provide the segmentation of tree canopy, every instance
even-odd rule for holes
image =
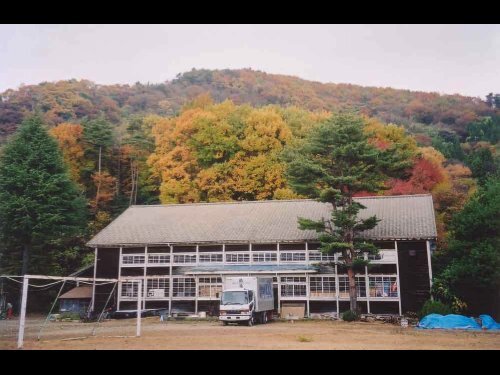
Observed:
[[[39,249],[51,244],[59,244],[82,233],[82,224],[86,222],[85,211],[85,200],[77,186],[71,179],[56,142],[47,132],[39,117],[32,117],[25,120],[14,138],[6,146],[0,158],[0,236],[8,256],[22,258],[22,268],[15,271],[24,274],[34,265],[29,263],[29,256],[34,248]]]
[[[284,157],[287,162],[286,174],[289,184],[295,192],[332,204],[332,216],[330,220],[317,221],[306,218],[299,218],[300,229],[313,229],[320,233],[321,251],[329,254],[340,253],[348,273],[351,310],[357,312],[357,288],[355,280],[355,268],[367,264],[363,257],[363,252],[376,253],[378,248],[359,237],[361,233],[375,227],[380,219],[374,216],[360,219],[359,213],[366,207],[353,199],[356,194],[363,192],[377,192],[385,188],[385,183],[389,177],[402,174],[412,163],[412,147],[408,148],[404,143],[389,143],[376,147],[377,139],[369,139],[370,132],[366,132],[366,120],[361,117],[350,114],[336,114],[312,130],[299,146],[285,150]]]

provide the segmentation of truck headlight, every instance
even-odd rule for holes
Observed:
[[[240,313],[247,313],[251,310],[245,309],[240,311],[242,312]]]
[[[226,315],[226,311],[220,311],[220,315]]]

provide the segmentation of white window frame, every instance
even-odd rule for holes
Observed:
[[[198,279],[198,299],[216,299],[218,298],[217,294],[222,292],[222,278],[215,276],[200,276]],[[207,292],[208,290],[208,296]]]
[[[303,299],[307,298],[307,278],[304,276],[281,276],[280,280],[281,284],[280,288],[281,292],[281,299]]]
[[[277,251],[255,251],[257,252],[252,252],[252,262],[255,263],[277,263],[278,258],[278,254]]]
[[[168,253],[151,253],[149,254],[148,255],[148,266],[163,266],[170,265],[170,254]],[[153,260],[160,260],[158,261],[151,261]]]
[[[223,253],[221,252],[201,252],[203,253],[199,253],[199,255],[198,262],[201,263],[205,264],[210,263],[223,263],[223,258],[224,260]]]
[[[245,263],[250,263],[250,252],[226,252],[225,255],[225,262],[228,263],[233,264],[242,263],[247,264]],[[231,258],[235,258],[236,259],[231,259]]]
[[[172,297],[177,299],[190,298],[196,298],[196,279],[193,277],[173,277],[172,282]]]
[[[173,264],[176,265],[195,265],[197,262],[197,257],[196,253],[173,253]]]
[[[319,276],[315,275],[309,277],[310,298],[317,298],[319,299],[324,298],[331,299],[336,297],[336,279],[335,275],[323,275]]]
[[[306,263],[307,260],[306,251],[280,251],[280,262],[283,263]]]

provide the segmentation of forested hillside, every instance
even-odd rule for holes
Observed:
[[[394,194],[434,192],[437,207],[447,207],[448,216],[461,207],[476,181],[482,181],[498,169],[498,142],[500,138],[500,95],[488,94],[485,99],[383,88],[373,88],[344,84],[325,84],[303,80],[295,77],[269,74],[248,69],[238,70],[193,70],[162,84],[97,85],[89,81],[70,80],[26,86],[4,92],[0,98],[0,147],[26,117],[36,113],[58,142],[73,179],[81,188],[88,202],[90,233],[94,233],[129,205],[142,203],[229,200],[280,199],[297,196],[288,187],[280,157],[281,150],[304,137],[308,131],[336,112],[355,112],[367,119],[367,127],[375,131],[378,147],[388,147],[393,143],[411,145],[414,154],[424,155],[415,159],[414,168],[404,178],[388,181],[388,192]],[[457,196],[450,197],[451,191],[462,197],[457,204]],[[438,222],[447,222],[443,215]]]
[[[2,93],[0,104],[0,165],[7,172],[0,176],[0,190],[7,198],[0,200],[0,236],[1,272],[17,274],[22,270],[43,274],[68,274],[82,265],[94,261],[90,249],[85,247],[86,241],[130,205],[138,204],[241,200],[285,199],[302,197],[287,179],[287,152],[297,152],[310,135],[341,112],[353,113],[369,143],[382,153],[388,150],[404,162],[405,167],[384,177],[381,188],[368,191],[356,191],[356,195],[431,193],[434,199],[439,237],[437,270],[448,277],[442,279],[445,291],[452,290],[459,274],[473,279],[478,272],[454,265],[454,259],[468,259],[457,244],[464,226],[456,221],[465,206],[472,212],[484,212],[489,203],[479,202],[476,197],[483,195],[494,202],[500,167],[499,149],[500,131],[500,94],[488,94],[485,99],[383,88],[369,88],[345,84],[324,84],[287,76],[274,75],[248,70],[194,70],[164,84],[96,85],[89,81],[63,81],[22,87]],[[49,230],[42,231],[38,240],[20,244],[16,231],[8,226],[20,212],[30,212],[29,216],[21,215],[22,229],[38,221],[52,209],[57,220],[67,220],[58,212],[65,209],[61,202],[68,199],[66,190],[70,191],[72,200],[83,198],[77,235],[63,233],[47,219]],[[492,250],[486,254],[480,249],[494,249],[498,236],[494,233],[478,239],[477,271],[487,264],[499,264],[498,251]],[[64,181],[69,188],[55,195],[43,176],[53,174],[53,165],[57,166],[57,181]],[[496,288],[497,279],[489,278],[484,283],[484,288]],[[8,198],[19,193],[21,187],[27,191],[20,199]],[[31,253],[29,264],[22,252],[28,247]],[[51,163],[40,163],[46,156]],[[47,201],[47,209],[40,204]]]
[[[413,132],[422,132],[428,127],[440,130],[447,130],[460,136],[466,136],[466,125],[482,116],[493,115],[500,104],[500,95],[490,96],[487,100],[457,95],[441,95],[437,93],[417,92],[387,88],[364,87],[355,85],[312,82],[295,77],[271,74],[249,69],[237,70],[194,70],[180,75],[172,81],[157,84],[113,85],[99,85],[86,80],[73,80],[22,86],[16,90],[8,90],[0,95],[0,142],[13,132],[25,116],[34,111],[39,111],[43,116],[45,123],[51,126],[70,121],[78,121],[86,117],[92,119],[102,115],[113,124],[119,124],[132,114],[155,114],[169,116],[177,114],[185,103],[204,93],[209,93],[217,103],[230,98],[235,104],[247,103],[254,106],[273,104],[283,106],[293,105],[312,110],[354,110],[371,117],[376,117],[383,121],[404,125]]]

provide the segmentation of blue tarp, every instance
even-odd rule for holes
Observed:
[[[495,321],[491,316],[487,315],[482,315],[478,316],[481,318],[482,323],[482,327],[483,329],[494,330],[500,330],[500,323],[495,322]]]
[[[426,316],[421,320],[417,326],[418,328],[427,329],[448,329],[471,330],[480,330],[481,327],[473,318],[460,315],[451,314],[447,315],[431,314]]]

